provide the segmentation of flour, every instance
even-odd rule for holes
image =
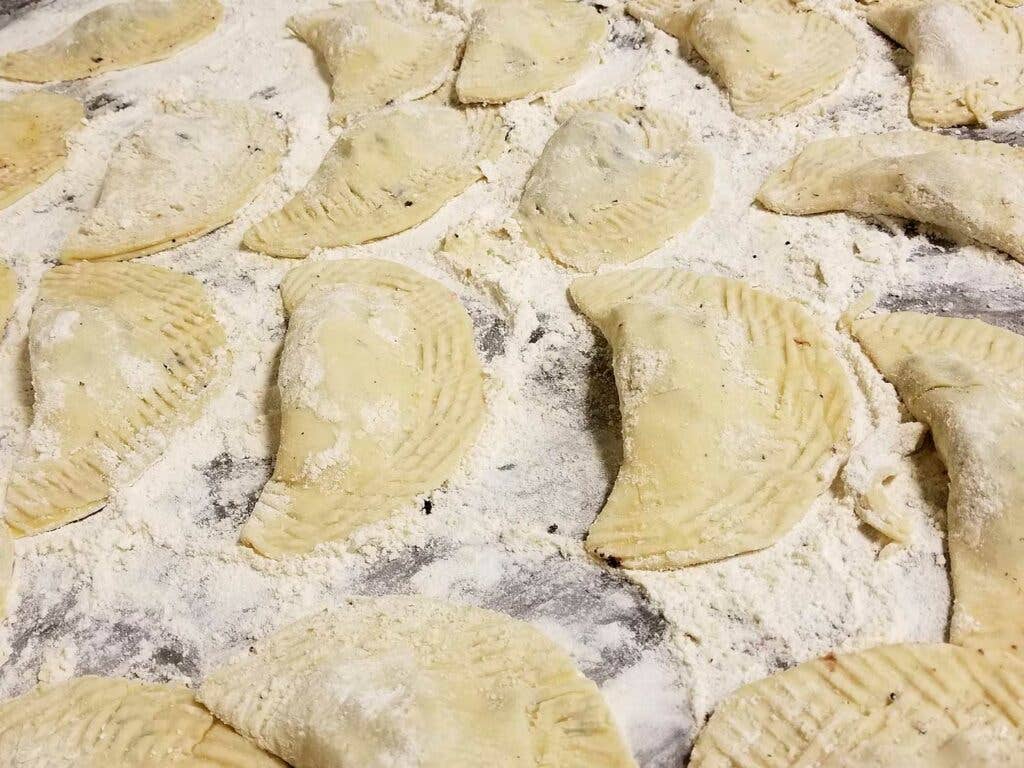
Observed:
[[[486,166],[486,177],[414,229],[364,246],[314,252],[311,259],[386,258],[411,266],[456,291],[474,320],[477,345],[487,370],[487,422],[470,456],[444,486],[346,542],[323,545],[311,555],[272,562],[237,544],[239,530],[273,468],[280,408],[276,377],[285,328],[278,283],[293,263],[239,249],[242,232],[302,187],[341,132],[328,126],[329,91],[311,51],[284,28],[288,16],[325,7],[316,0],[230,1],[218,32],[163,62],[52,88],[83,100],[89,123],[73,136],[67,167],[38,190],[0,213],[0,257],[16,268],[23,290],[0,353],[0,381],[7,398],[0,412],[0,462],[10,466],[30,423],[31,392],[24,341],[39,278],[94,198],[115,144],[160,110],[160,99],[235,98],[280,114],[290,134],[282,169],[233,223],[200,239],[140,260],[196,275],[208,291],[233,353],[224,388],[136,482],[118,487],[106,508],[84,521],[16,543],[18,562],[12,613],[1,629],[0,697],[20,694],[36,682],[95,672],[196,682],[229,652],[351,594],[422,593],[492,608],[531,622],[564,645],[584,672],[599,684],[644,768],[679,767],[701,723],[722,697],[747,682],[821,654],[889,642],[944,640],[950,599],[943,540],[946,477],[931,445],[915,451],[921,433],[856,344],[835,327],[845,310],[872,291],[883,306],[970,315],[1018,326],[1024,282],[1021,266],[986,248],[930,240],[916,227],[840,214],[785,218],[750,203],[767,174],[813,138],[907,128],[908,83],[884,38],[871,31],[848,0],[809,0],[855,35],[862,57],[837,90],[795,114],[761,122],[738,118],[699,60],[681,59],[675,39],[620,16],[620,5],[609,3],[610,33],[599,63],[561,93],[500,108],[509,129],[509,151]],[[854,388],[852,458],[834,485],[782,541],[764,551],[674,572],[622,572],[593,562],[581,546],[621,464],[621,428],[610,354],[599,333],[571,306],[565,291],[573,275],[525,246],[513,216],[524,181],[556,125],[555,111],[570,102],[613,95],[678,116],[715,158],[715,187],[709,213],[637,266],[675,266],[732,277],[799,302],[816,316]],[[0,29],[0,50],[35,44],[107,0],[56,0]],[[882,468],[896,469],[886,493],[908,521],[908,542],[895,546],[860,522],[856,506]],[[436,254],[444,237],[467,229],[497,240],[497,257],[469,267]],[[997,124],[1012,139],[1024,117]],[[466,17],[467,3],[445,2],[442,9]],[[0,82],[3,96],[26,87]]]

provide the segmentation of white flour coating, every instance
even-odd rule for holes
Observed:
[[[874,291],[885,305],[981,316],[1020,330],[1021,267],[987,248],[934,244],[912,227],[842,215],[779,217],[750,203],[766,175],[812,138],[909,128],[907,81],[890,44],[867,27],[849,0],[809,2],[854,31],[862,56],[838,90],[796,114],[761,123],[738,118],[702,65],[680,59],[675,40],[607,11],[616,20],[600,66],[550,100],[506,105],[510,151],[485,167],[487,177],[415,229],[365,246],[318,252],[311,258],[383,257],[411,266],[455,289],[473,318],[488,377],[488,423],[466,463],[430,500],[306,557],[272,562],[236,545],[238,531],[268,475],[276,447],[278,395],[273,385],[285,327],[277,284],[293,263],[238,249],[242,232],[301,188],[339,133],[327,125],[329,91],[311,51],[284,29],[287,16],[327,5],[309,0],[230,1],[218,32],[166,61],[54,88],[85,101],[91,120],[74,136],[66,170],[0,214],[0,257],[17,270],[22,293],[1,350],[0,458],[9,466],[26,434],[32,400],[24,338],[39,278],[94,197],[115,142],[154,114],[159,101],[208,96],[247,99],[281,115],[291,135],[282,170],[232,224],[196,241],[142,260],[193,274],[206,285],[235,355],[227,384],[196,423],[170,440],[165,455],[133,484],[121,487],[103,512],[57,531],[17,542],[17,597],[1,632],[0,696],[15,695],[37,682],[92,672],[195,681],[225,653],[351,593],[419,592],[490,607],[530,621],[567,647],[583,670],[599,683],[644,768],[677,767],[707,712],[736,686],[830,650],[863,648],[886,641],[943,640],[950,606],[943,543],[945,476],[933,449],[908,450],[903,407],[853,342],[833,326],[860,295]],[[672,265],[739,278],[800,302],[819,317],[855,387],[852,459],[804,521],[773,548],[718,563],[668,573],[621,572],[590,561],[581,538],[603,503],[622,457],[615,391],[607,348],[565,296],[572,274],[522,246],[511,215],[528,172],[554,128],[558,105],[615,93],[684,118],[716,159],[711,212],[638,266]],[[859,522],[855,505],[883,466],[898,470],[886,491],[913,528],[907,546],[897,547]],[[38,43],[106,0],[56,0],[0,29],[0,51]],[[465,262],[435,255],[442,239],[454,229],[505,229],[500,253],[467,277]],[[1024,119],[999,122],[992,135],[1009,137]],[[0,97],[26,88],[0,82]],[[449,12],[467,4],[447,0]]]

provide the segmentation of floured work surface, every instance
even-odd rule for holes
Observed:
[[[417,227],[369,245],[315,251],[309,258],[384,258],[413,268],[455,291],[473,319],[476,347],[486,374],[486,418],[476,445],[444,486],[344,543],[326,544],[309,556],[270,560],[238,544],[239,533],[272,469],[278,427],[277,363],[285,332],[279,280],[296,263],[241,249],[242,233],[301,190],[339,134],[327,126],[331,92],[308,48],[283,29],[288,15],[321,9],[325,2],[229,2],[215,44],[187,48],[170,59],[55,89],[83,101],[90,122],[72,137],[66,167],[0,215],[0,259],[15,266],[22,292],[0,349],[0,458],[8,468],[26,436],[32,400],[24,338],[39,279],[95,198],[114,145],[157,112],[159,99],[239,98],[282,118],[291,135],[281,170],[231,224],[195,241],[138,260],[194,275],[205,287],[234,357],[226,383],[195,424],[176,435],[165,455],[133,484],[116,488],[107,507],[85,520],[17,542],[18,565],[10,616],[0,627],[0,698],[19,694],[35,683],[91,673],[197,682],[224,654],[351,594],[420,593],[485,606],[531,622],[570,651],[579,669],[597,682],[644,768],[677,768],[708,712],[738,686],[831,651],[856,651],[886,642],[943,641],[951,602],[943,534],[948,479],[928,439],[923,440],[889,387],[848,336],[833,329],[840,315],[866,291],[878,293],[881,307],[968,316],[1023,332],[1024,271],[1019,263],[982,246],[953,244],[921,226],[842,214],[782,217],[751,203],[764,178],[812,139],[913,128],[907,115],[908,84],[885,40],[837,2],[814,4],[855,35],[860,57],[836,91],[786,117],[756,122],[735,116],[719,83],[679,55],[677,41],[608,10],[609,37],[600,48],[601,62],[545,101],[502,106],[510,149],[485,167],[485,177]],[[676,267],[733,278],[805,305],[834,349],[852,390],[851,457],[802,521],[770,548],[715,563],[661,572],[626,571],[598,563],[584,551],[583,538],[605,500],[621,461],[621,433],[609,349],[565,295],[575,273],[534,252],[516,235],[514,215],[525,180],[557,125],[554,112],[568,103],[614,95],[667,112],[685,122],[714,160],[714,190],[708,213],[632,267]],[[0,31],[0,51],[38,44],[99,3],[55,0],[16,17]],[[895,547],[860,521],[857,504],[883,470],[895,472],[884,493],[908,519],[908,543]],[[1024,120],[1018,117],[960,134],[1024,143]],[[440,251],[442,240],[454,232],[492,246]],[[485,233],[508,226],[511,239],[488,240]],[[23,90],[5,82],[0,98]]]

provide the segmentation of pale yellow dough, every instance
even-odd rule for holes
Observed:
[[[372,0],[357,0],[342,5],[289,19],[288,27],[319,54],[331,75],[333,99],[330,114],[331,122],[342,123],[351,117],[395,103],[417,99],[439,89],[453,70],[461,39],[454,24],[445,25],[409,14],[399,18]]]
[[[161,454],[171,431],[195,420],[213,385],[228,366],[224,333],[199,282],[191,277],[147,264],[84,264],[57,267],[44,274],[28,332],[34,394],[34,418],[23,454],[14,466],[6,493],[5,520],[16,537],[52,529],[89,515],[104,506],[113,482],[130,483]]]
[[[949,471],[950,487],[947,517],[948,543],[955,600],[951,636],[952,642],[987,649],[1015,649],[1024,652],[1024,431],[1024,337],[979,321],[897,312],[855,322],[853,332],[885,377],[894,385],[915,418],[929,425],[937,448]]]
[[[353,245],[393,235],[426,220],[451,199],[483,177],[481,164],[497,156],[503,147],[506,128],[494,110],[483,109],[458,110],[437,104],[415,103],[373,115],[347,132],[335,143],[308,184],[281,209],[249,228],[243,240],[249,249],[277,256],[304,257],[314,248]]]
[[[67,156],[67,135],[81,124],[84,109],[76,99],[40,91],[20,94],[9,100],[0,101],[0,209],[7,207],[37,187],[63,167]]]
[[[684,122],[671,115],[651,109],[642,109],[610,101],[585,104],[564,115],[569,119],[553,134],[529,177],[516,215],[526,240],[543,255],[580,270],[593,271],[602,265],[628,263],[644,256],[687,227],[708,210],[712,193],[713,163],[710,154],[693,138]]]
[[[912,55],[910,114],[916,124],[926,127],[986,123],[1024,108],[1024,17],[991,0],[882,0],[867,8],[867,18],[872,25],[910,51]]]
[[[597,46],[607,35],[607,22],[592,6],[573,0],[485,0],[474,15],[455,87],[458,98],[463,103],[500,103],[534,96],[568,86],[580,71],[597,62]]]
[[[483,416],[482,373],[475,351],[470,319],[456,297],[443,286],[402,265],[374,259],[307,263],[289,272],[281,286],[289,323],[278,379],[282,402],[281,439],[274,472],[242,533],[243,541],[267,556],[306,552],[320,542],[345,538],[358,528],[380,519],[447,480],[475,439]]]
[[[110,71],[124,69],[167,58],[210,34],[218,26],[224,10],[219,0],[128,0],[110,4],[84,15],[65,31],[52,40],[35,48],[9,53],[0,57],[0,77],[31,82],[65,81],[88,77]]]
[[[695,4],[694,0],[629,0],[626,4],[626,11],[636,19],[649,22],[659,29],[683,42],[685,38],[688,17],[684,11]]]
[[[59,258],[66,263],[83,260],[124,260],[164,250],[196,238],[230,222],[240,209],[252,200],[265,180],[278,169],[285,146],[285,135],[269,114],[238,101],[206,101],[172,106],[123,140],[115,149],[94,207],[65,242]]]
[[[972,141],[921,131],[907,131],[826,139],[812,142],[796,157],[773,173],[758,192],[757,200],[775,212],[802,215],[844,210],[863,214],[890,215],[920,221],[942,229],[955,236],[975,240],[1005,252],[1018,260],[1024,260],[1024,149],[988,141]]]
[[[151,684],[117,678],[81,677],[59,685],[38,687],[18,698],[0,704],[0,768],[288,768],[217,720],[184,687],[176,685]]]
[[[743,687],[721,703],[697,739],[689,768],[1024,768],[1024,663],[1014,656],[995,652],[983,654],[949,645],[896,645],[814,660]]]
[[[15,557],[13,542],[6,525],[0,524],[0,619],[5,615],[8,595],[13,577]],[[0,338],[12,314],[17,294],[17,281],[14,272],[5,265],[0,265]]]
[[[285,628],[213,673],[202,685],[199,697],[215,714],[296,768],[337,768],[352,766],[416,766],[420,768],[536,768],[634,768],[635,764],[621,738],[597,687],[580,673],[560,647],[529,625],[490,611],[416,597],[349,598],[337,610],[322,612]]]
[[[589,551],[629,568],[666,569],[702,563],[770,546],[804,516],[812,502],[828,485],[847,446],[850,399],[846,377],[815,323],[797,304],[754,289],[739,281],[668,268],[616,272],[577,280],[569,287],[574,302],[601,330],[612,346],[622,421],[624,459],[613,490],[586,538]]]

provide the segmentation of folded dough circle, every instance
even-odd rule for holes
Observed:
[[[629,568],[666,569],[706,562],[770,546],[804,516],[814,499],[826,489],[837,467],[835,456],[847,448],[850,398],[846,377],[824,337],[800,305],[754,289],[740,281],[670,269],[644,269],[577,279],[569,288],[574,302],[610,341],[622,416],[624,460],[611,494],[588,534],[586,545],[592,553]]]
[[[63,167],[67,156],[67,135],[80,125],[84,113],[81,104],[76,99],[40,91],[20,94],[11,99],[0,102],[0,209],[7,207],[38,186]]]
[[[167,58],[210,34],[218,26],[224,10],[218,0],[127,0],[106,5],[81,17],[72,26],[50,41],[37,47],[0,56],[0,78],[40,83],[80,79],[115,70],[120,70]]]
[[[607,35],[607,25],[603,17],[591,6],[574,0],[484,0],[474,15],[455,86],[457,97],[461,102],[493,104],[531,97],[570,85],[580,71],[597,61],[596,47]]]
[[[461,40],[455,27],[408,14],[400,18],[372,0],[359,0],[331,8],[293,17],[288,22],[288,27],[318,53],[330,73],[333,98],[329,119],[335,123],[344,123],[350,117],[396,103],[418,99],[439,89],[453,70]]]
[[[920,221],[944,229],[952,235],[979,241],[1024,262],[1024,149],[996,142],[964,140],[920,130],[827,139],[813,142],[791,161],[774,172],[758,192],[757,199],[769,209],[781,213],[802,215],[844,210],[864,214],[889,215]]]
[[[277,256],[304,257],[314,248],[355,245],[395,234],[425,221],[450,200],[484,176],[480,164],[496,156],[503,146],[506,128],[494,110],[484,109],[458,110],[435,104],[415,103],[370,116],[336,141],[307,185],[282,208],[248,229],[243,242],[250,249]]]
[[[308,551],[321,542],[345,538],[357,528],[376,521],[446,481],[476,438],[483,416],[482,374],[475,350],[470,318],[455,296],[443,286],[402,265],[376,259],[307,263],[289,272],[281,287],[289,322],[278,380],[282,403],[281,436],[273,477],[266,485],[242,533],[243,541],[268,557]]]
[[[689,768],[944,768],[1019,768],[1024,750],[1024,663],[1010,654],[992,653],[983,655],[951,645],[893,645],[857,653],[825,656],[743,687],[720,704],[695,743]]]
[[[987,649],[1024,649],[1024,474],[1024,337],[979,321],[903,312],[854,322],[853,333],[882,373],[893,384],[915,418],[929,425],[937,448],[951,479],[947,515],[947,538],[955,599],[951,632],[952,642]]]
[[[530,625],[495,612],[416,597],[348,598],[338,610],[322,612],[283,629],[213,673],[201,686],[200,700],[226,722],[296,768],[330,768],[346,766],[417,766],[421,768],[453,768],[557,766],[561,768],[631,768],[635,765],[595,684],[578,672],[566,652]]]
[[[252,200],[265,180],[278,169],[285,146],[285,135],[269,114],[241,102],[206,101],[169,107],[122,141],[113,152],[96,204],[64,244],[59,258],[65,263],[83,260],[124,260],[164,250],[196,238],[230,222],[240,209]]]
[[[20,697],[0,704],[0,768],[288,768],[217,720],[195,700],[190,690],[178,685],[150,684],[130,680],[87,676],[52,686],[41,686]]]
[[[705,213],[709,206],[713,182],[712,158],[693,138],[684,122],[667,113],[608,102],[595,102],[577,109],[549,140],[529,177],[516,215],[526,240],[543,255],[580,270],[593,271],[602,265],[632,262],[656,249]]]
[[[151,265],[111,263],[58,266],[43,275],[29,328],[29,348],[34,394],[33,420],[24,452],[13,468],[6,495],[5,519],[15,537],[47,531],[91,514],[105,505],[114,477],[120,483],[131,482],[162,453],[171,431],[194,421],[227,363],[224,334],[200,283],[192,277]]]
[[[872,25],[910,51],[912,55],[910,114],[916,124],[924,127],[951,126],[987,122],[1024,109],[1024,17],[990,0],[882,0],[868,7],[867,18]]]

